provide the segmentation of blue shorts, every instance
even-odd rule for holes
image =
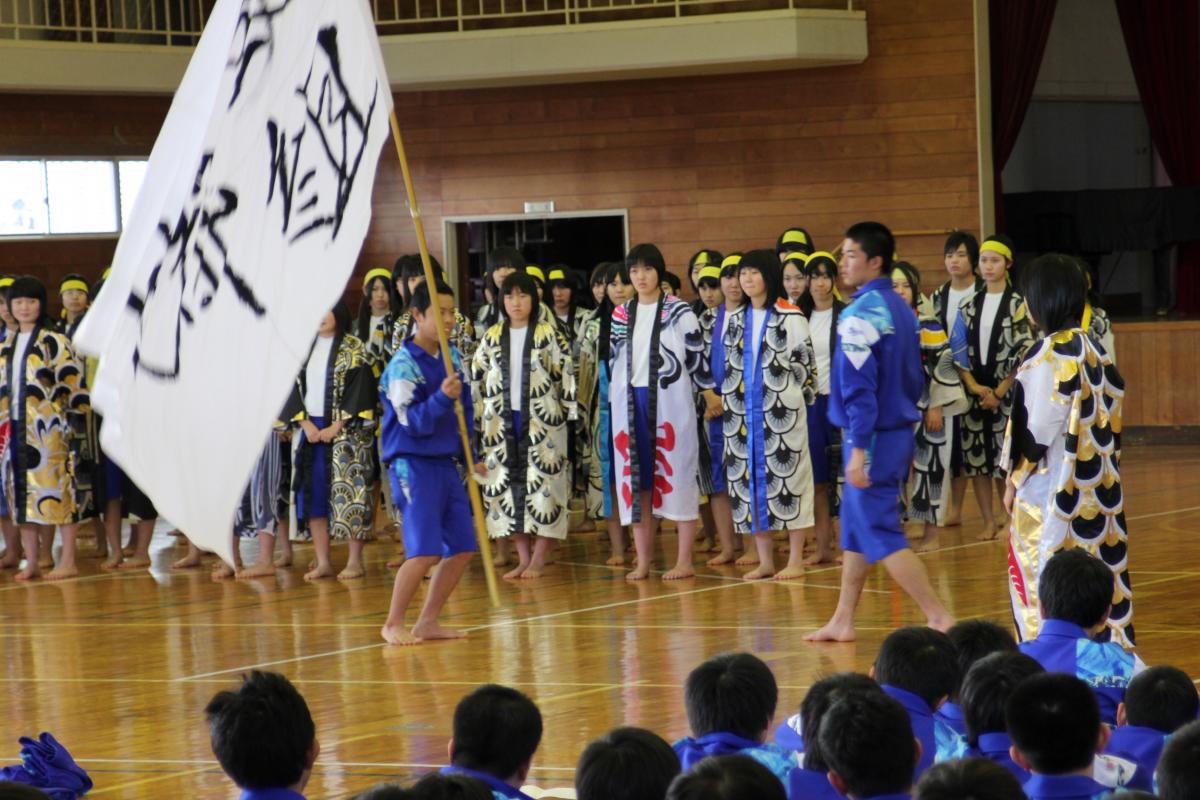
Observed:
[[[445,558],[464,552],[474,552],[478,549],[467,494],[457,467],[452,459],[403,456],[391,461],[389,472],[394,500],[403,517],[402,534],[406,558],[435,556]]]
[[[649,421],[649,391],[647,387],[634,387],[634,423],[639,473],[639,491],[653,491],[654,482],[657,426]]]
[[[311,469],[307,475],[308,479],[297,493],[297,515],[299,519],[315,519],[328,518],[330,514],[330,500],[329,449],[331,445],[327,443],[311,443],[305,438],[297,452],[297,459],[311,459]],[[326,425],[325,417],[311,417],[310,421],[319,429],[324,429]],[[297,435],[304,437],[302,430]]]
[[[712,487],[713,493],[726,492],[726,478],[723,460],[724,442],[723,421],[720,417],[706,422],[710,451]]]
[[[832,483],[834,478],[831,463],[829,448],[833,438],[831,424],[828,419],[828,407],[829,395],[818,394],[814,405],[807,408],[807,427],[814,485]]]
[[[875,563],[909,546],[900,523],[901,491],[908,476],[915,442],[910,428],[876,432],[868,452],[869,460],[868,474],[872,485],[866,489],[859,489],[846,481],[841,506],[841,546],[843,550],[862,554],[868,563]],[[848,442],[843,443],[844,462],[849,464],[852,448]]]

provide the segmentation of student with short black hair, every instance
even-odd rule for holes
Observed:
[[[1200,796],[1200,722],[1192,722],[1175,732],[1167,743],[1160,758],[1156,775],[1156,788],[1161,800],[1194,800]]]
[[[1045,564],[1038,585],[1042,619],[1037,637],[1020,645],[1021,652],[1034,657],[1047,671],[1062,672],[1079,677],[1093,687],[1100,705],[1102,719],[1109,725],[1117,724],[1117,709],[1131,679],[1146,668],[1139,656],[1122,648],[1118,643],[1096,641],[1095,637],[1105,629],[1112,603],[1114,576],[1104,563],[1081,548],[1071,548],[1057,553]]]
[[[800,711],[777,729],[775,736],[775,744],[797,752],[800,764],[789,772],[788,789],[789,797],[810,800],[835,800],[841,796],[828,779],[829,766],[820,745],[819,731],[826,712],[833,704],[848,694],[880,692],[882,687],[867,675],[845,671],[819,680],[807,692],[800,706]]]
[[[405,302],[404,310],[399,314],[392,328],[389,348],[392,353],[397,352],[406,340],[412,337],[416,323],[413,311],[413,301],[416,287],[425,282],[424,264],[419,254],[409,254],[398,259],[392,275]],[[454,323],[452,331],[448,336],[449,342],[456,347],[468,363],[474,352],[475,341],[473,324],[455,307],[452,312]],[[438,281],[444,284],[447,279],[445,271],[436,257],[430,254],[429,259],[433,274]]]
[[[560,331],[571,343],[577,339],[581,331],[581,323],[584,317],[579,312],[579,304],[575,294],[575,285],[572,271],[566,264],[559,264],[551,267],[548,273],[543,299]]]
[[[671,783],[681,770],[679,758],[667,742],[651,731],[633,727],[619,727],[592,741],[582,753],[576,766],[574,783],[578,800],[663,800]]]
[[[1131,680],[1126,691],[1124,700],[1117,708],[1117,724],[1105,752],[1133,761],[1144,774],[1153,775],[1168,738],[1182,727],[1196,720],[1200,707],[1200,696],[1192,679],[1184,672],[1171,666],[1159,665],[1147,669]]]
[[[1102,723],[1095,695],[1081,679],[1061,673],[1046,673],[1029,677],[1020,683],[1010,696],[1005,706],[1005,720],[1013,745],[1011,753],[1016,764],[1032,774],[1023,786],[1029,800],[1087,800],[1106,792],[1107,788],[1095,780],[1093,765],[1096,754],[1104,749],[1109,737],[1109,729]]]
[[[808,284],[806,266],[809,256],[799,251],[782,255],[781,271],[785,298],[789,303],[798,307],[802,307],[802,299],[807,292]]]
[[[447,748],[451,764],[442,770],[443,774],[463,774],[486,783],[491,789],[496,800],[525,800],[528,796],[519,791],[527,777],[543,731],[542,719],[539,709],[527,696],[514,688],[487,683],[462,698],[455,709],[453,720],[453,737]]]
[[[783,787],[774,777],[771,771],[754,759],[743,755],[720,755],[703,759],[693,769],[683,772],[672,782],[666,795],[666,800],[785,800],[787,796]]]
[[[1044,337],[1032,347],[1019,368],[1013,391],[1012,415],[1000,459],[1008,475],[1004,501],[1010,513],[1010,597],[1020,640],[1038,636],[1041,620],[1037,593],[1041,570],[1060,549],[1080,548],[1103,560],[1116,579],[1109,589],[1112,607],[1102,636],[1131,649],[1135,642],[1132,620],[1132,591],[1128,573],[1127,535],[1120,477],[1120,436],[1124,383],[1111,359],[1080,327],[1086,299],[1086,283],[1075,259],[1051,253],[1034,260],[1024,271],[1022,285],[1031,319]]]
[[[964,758],[936,764],[922,776],[913,793],[913,800],[1025,800],[1025,795],[1020,782],[1004,768],[984,758]]]
[[[481,781],[463,774],[454,774],[432,773],[423,777],[407,789],[396,783],[386,783],[378,785],[356,796],[353,800],[494,800],[494,794],[490,787]]]
[[[910,626],[898,629],[887,636],[881,646],[871,673],[886,693],[898,701],[910,717],[913,733],[921,743],[921,752],[914,776],[914,781],[937,760],[959,754],[954,747],[957,737],[948,729],[940,735],[934,714],[956,688],[960,679],[954,647],[947,635],[927,627]]]
[[[688,279],[692,289],[698,296],[691,303],[692,310],[698,317],[707,309],[719,304],[723,299],[720,293],[719,273],[723,256],[719,251],[709,248],[703,248],[694,253],[689,262]],[[706,292],[702,292],[702,271],[707,268],[717,270],[715,288],[712,281],[707,282]]]
[[[1019,652],[1004,651],[989,654],[972,665],[963,681],[960,694],[966,730],[965,736],[970,756],[985,758],[1000,765],[1012,774],[1023,784],[1030,777],[1028,771],[1014,762],[1011,755],[1012,742],[1009,735],[1005,716],[1008,699],[1018,685],[1027,678],[1045,672],[1037,661]]]
[[[824,713],[818,734],[821,751],[829,768],[828,781],[844,796],[853,800],[897,800],[908,798],[913,782],[914,767],[921,756],[921,744],[913,735],[908,714],[899,702],[884,693],[856,692],[843,696]]]
[[[486,331],[503,320],[503,312],[500,288],[504,280],[515,272],[524,272],[526,260],[516,248],[509,246],[500,246],[489,251],[486,256],[484,283],[490,292],[491,300],[476,312],[474,330],[476,341],[481,340]]]
[[[218,692],[205,708],[213,752],[225,773],[243,792],[240,800],[303,800],[303,793],[320,750],[313,720],[303,697],[285,677],[280,674],[255,670],[242,677],[242,685],[236,690]]]
[[[661,287],[662,291],[670,295],[678,297],[682,286],[682,282],[680,278],[672,272],[665,270],[662,274],[662,282]]]
[[[781,265],[788,256],[795,253],[800,253],[806,256],[812,255],[816,249],[811,237],[806,229],[798,227],[792,227],[787,229],[778,237],[775,250]]]
[[[726,653],[710,659],[691,671],[685,683],[685,705],[692,736],[678,741],[673,746],[685,771],[709,756],[741,753],[755,759],[768,768],[786,787],[789,772],[797,763],[789,751],[764,741],[774,718],[778,697],[776,682],[770,668],[761,660],[750,653]]]
[[[1018,646],[1010,630],[986,619],[971,619],[956,623],[947,633],[955,649],[960,680],[950,699],[935,713],[935,717],[960,735],[965,736],[967,731],[960,702],[961,687],[970,668],[982,658],[997,652],[1018,652]]]

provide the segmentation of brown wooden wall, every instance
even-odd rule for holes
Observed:
[[[1126,383],[1124,425],[1129,426],[1200,426],[1200,342],[1200,320],[1117,323],[1114,327],[1118,369]]]

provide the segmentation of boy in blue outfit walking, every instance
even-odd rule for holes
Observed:
[[[845,282],[858,288],[850,305],[839,315],[838,346],[833,357],[829,416],[834,425],[842,428],[846,481],[842,506],[841,543],[844,553],[839,601],[833,617],[823,628],[805,637],[809,641],[854,641],[854,614],[871,565],[879,561],[922,610],[930,627],[946,632],[955,621],[933,591],[923,564],[909,547],[900,525],[899,499],[910,470],[914,444],[913,425],[921,418],[917,406],[924,384],[916,316],[892,287],[891,266],[895,245],[891,232],[879,222],[860,222],[846,232],[839,272]]]

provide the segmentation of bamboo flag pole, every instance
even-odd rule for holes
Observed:
[[[432,268],[422,220],[396,114],[393,110],[390,117],[392,135],[402,171],[411,216],[413,220],[426,282],[430,290],[431,301],[430,308],[435,318],[440,349],[447,375],[454,373],[447,336],[443,326],[440,305],[436,291],[437,280]],[[456,398],[454,403],[467,469],[467,485],[472,514],[472,519],[484,570],[488,592],[492,605],[498,607],[500,603],[495,571],[490,554],[489,542],[485,527],[484,514],[479,488],[474,479],[474,461],[462,401]]]

